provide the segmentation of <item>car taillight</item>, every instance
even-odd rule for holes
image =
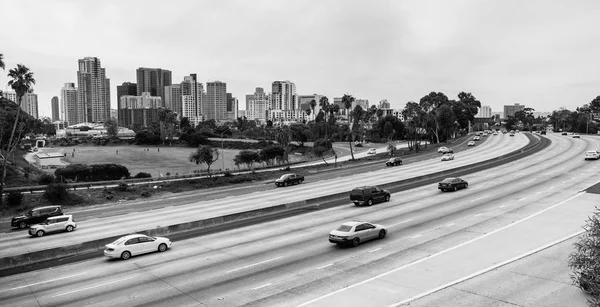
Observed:
[[[106,252],[107,251],[111,252],[115,250],[112,248],[106,248]]]

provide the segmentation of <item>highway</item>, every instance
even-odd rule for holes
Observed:
[[[0,300],[8,306],[295,306],[311,301],[318,307],[320,297],[363,281],[487,233],[574,196],[579,191],[597,182],[600,161],[583,161],[583,155],[586,150],[600,149],[600,138],[583,136],[579,139],[550,134],[553,143],[542,153],[492,169],[464,176],[469,183],[468,189],[447,193],[439,192],[435,184],[393,194],[390,202],[367,207],[344,206],[176,242],[171,250],[132,258],[128,261],[113,261],[102,258],[0,278]],[[13,253],[109,233],[115,228],[127,230],[158,222],[162,219],[177,219],[187,214],[196,216],[226,211],[229,203],[241,207],[261,204],[270,205],[283,199],[290,200],[339,189],[348,190],[355,185],[374,184],[397,180],[489,158],[524,146],[528,141],[524,135],[518,134],[512,138],[507,135],[490,136],[484,144],[457,154],[455,161],[439,162],[440,157],[395,168],[385,169],[290,187],[225,198],[122,216],[109,223],[105,218],[89,219],[73,233],[49,236],[41,239],[30,239],[22,232],[3,234],[0,243],[3,253]],[[389,235],[383,240],[368,242],[356,248],[337,247],[327,241],[327,234],[346,220],[364,220],[389,226]],[[532,282],[524,287],[536,287]]]

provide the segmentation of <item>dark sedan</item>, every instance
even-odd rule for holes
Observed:
[[[438,184],[438,188],[443,191],[447,191],[451,190],[455,191],[462,188],[467,188],[468,186],[468,182],[460,178],[456,177],[457,178],[447,178],[442,181]]]

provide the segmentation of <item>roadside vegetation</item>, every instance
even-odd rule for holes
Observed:
[[[579,238],[579,240],[574,244],[575,250],[569,257],[569,265],[573,272],[572,277],[574,284],[590,295],[588,299],[590,306],[595,307],[600,307],[600,209],[596,208],[596,210],[588,219],[586,223],[583,227],[585,231]]]

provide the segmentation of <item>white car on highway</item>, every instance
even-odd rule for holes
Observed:
[[[450,153],[448,153],[443,155],[441,161],[445,161],[454,160],[454,155]]]
[[[588,151],[585,153],[584,160],[592,160],[590,159],[596,160],[600,159],[600,152],[596,151]]]
[[[133,256],[158,251],[163,252],[171,247],[172,243],[168,238],[160,237],[152,237],[141,234],[135,234],[122,237],[112,243],[105,245],[104,255],[110,258],[119,258],[126,260]]]
[[[357,221],[343,223],[343,224],[335,230],[331,231],[329,235],[329,242],[337,244],[350,244],[355,247],[363,242],[374,239],[382,239],[387,235],[387,230],[384,226],[376,224]]]
[[[467,145],[470,146],[474,146],[475,145],[475,141],[469,141]]]
[[[368,154],[376,154],[376,149],[374,148],[370,148],[367,153]]]
[[[480,140],[480,136],[476,136],[478,135],[474,136],[473,140],[475,141],[479,141]]]

